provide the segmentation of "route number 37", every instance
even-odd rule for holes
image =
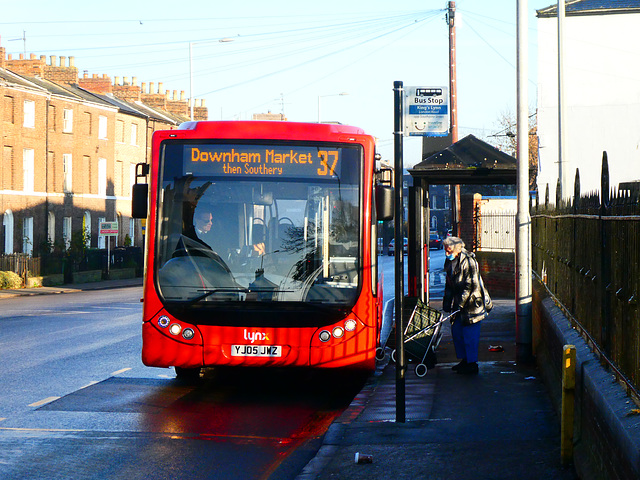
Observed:
[[[317,169],[317,174],[320,176],[334,176],[334,171],[338,162],[339,152],[336,150],[331,150],[327,151],[319,150],[318,153],[318,157],[320,157],[320,168]]]

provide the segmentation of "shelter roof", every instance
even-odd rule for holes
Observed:
[[[484,184],[488,185],[507,184],[517,184],[517,163],[516,159],[472,135],[468,135],[459,141],[432,155],[413,167],[409,172],[414,178],[426,179],[428,184]]]
[[[565,6],[565,16],[601,15],[631,13],[640,13],[640,0],[568,0]],[[557,17],[557,3],[556,4],[536,11],[539,18]]]

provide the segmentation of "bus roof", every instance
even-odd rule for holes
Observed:
[[[186,122],[180,125],[179,130],[191,130],[199,136],[218,138],[280,138],[284,139],[297,138],[308,139],[325,138],[329,135],[367,135],[361,128],[339,124],[287,122],[275,121],[197,121],[193,122]]]

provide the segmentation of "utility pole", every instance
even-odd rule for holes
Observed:
[[[564,90],[564,38],[565,8],[565,0],[558,0],[557,7],[558,25],[557,29],[558,37],[558,99],[558,173],[560,193],[556,193],[556,198],[563,200],[568,193],[566,188],[567,180],[565,161],[566,148],[565,141],[564,114],[566,108]],[[556,209],[560,206],[556,204]]]
[[[455,21],[455,1],[449,1],[448,6],[447,22],[449,27],[449,84],[450,98],[451,114],[450,112],[451,121],[450,130],[451,128],[452,144],[458,141],[457,103],[457,90],[456,67],[456,44]]]
[[[447,21],[449,28],[449,81],[450,103],[450,127],[452,144],[458,141],[457,102],[456,44],[455,21],[455,1],[449,1],[448,6]],[[452,220],[453,234],[459,237],[460,203],[460,185],[450,185],[450,190],[452,214]]]
[[[531,242],[531,220],[529,210],[529,145],[528,104],[528,45],[527,0],[518,0],[517,5],[517,144],[517,202],[516,225],[516,358],[520,361],[527,361],[531,359],[532,353],[532,315]]]

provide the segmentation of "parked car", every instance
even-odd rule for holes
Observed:
[[[388,255],[392,257],[395,253],[395,239],[392,239],[388,247]],[[403,253],[407,255],[408,247],[408,240],[405,236],[404,240],[404,244]]]
[[[430,235],[429,246],[430,249],[435,249],[439,250],[443,248],[443,242],[439,235],[435,233],[431,233]]]

